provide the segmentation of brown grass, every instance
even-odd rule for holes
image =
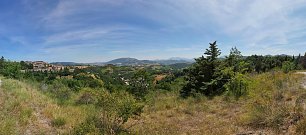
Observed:
[[[178,98],[178,92],[162,93],[156,93],[151,96],[150,102],[149,102],[140,118],[136,118],[129,121],[126,127],[133,125],[130,129],[133,133],[138,134],[188,134],[197,135],[195,134],[219,135],[244,133],[261,134],[278,134],[287,133],[289,134],[296,133],[296,126],[300,119],[292,123],[298,116],[297,106],[295,103],[306,91],[299,86],[301,79],[304,76],[293,74],[285,74],[277,72],[251,76],[253,78],[248,95],[237,101],[232,97],[222,96],[216,97],[212,99],[207,99],[203,97],[184,99]],[[253,107],[255,102],[265,107],[265,110],[260,111]],[[299,124],[300,129],[304,127]],[[299,131],[299,133],[303,133],[303,131]],[[304,111],[299,111],[300,113]]]

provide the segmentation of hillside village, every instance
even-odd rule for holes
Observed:
[[[44,72],[45,71],[60,71],[65,69],[66,68],[70,69],[68,70],[72,72],[77,68],[80,69],[84,69],[90,67],[88,66],[66,66],[58,65],[50,64],[46,62],[42,61],[25,61],[26,64],[31,65],[32,68],[26,70],[29,71],[36,71],[34,72],[40,71]]]

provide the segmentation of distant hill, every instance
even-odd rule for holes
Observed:
[[[177,63],[175,64],[168,65],[173,69],[183,69],[188,67],[192,65],[192,63]]]
[[[115,59],[105,63],[106,64],[122,65],[126,66],[133,65],[139,65],[154,64],[159,64],[153,61],[147,60],[140,60],[133,58],[118,58],[120,59]]]
[[[88,65],[86,63],[82,63],[68,62],[53,62],[49,64],[56,65],[69,66],[73,66],[84,65]]]
[[[173,60],[184,61],[191,62],[195,62],[194,58],[189,59],[189,58],[173,57],[172,57],[167,60]]]
[[[140,60],[133,58],[120,58],[118,59],[112,60],[108,62],[106,62],[106,64],[123,65],[141,65],[154,64],[169,65],[179,63],[192,63],[191,59],[190,61],[189,61],[181,59],[175,59],[159,60]]]
[[[162,65],[169,65],[179,63],[190,63],[188,61],[180,60],[157,60],[156,62]]]
[[[107,62],[102,62],[88,63],[84,63],[66,62],[54,62],[49,64],[58,65],[68,66],[85,65],[94,65],[101,66],[105,65],[110,64],[121,66],[129,66],[142,65],[155,64],[166,65],[170,65],[180,63],[189,63],[189,64],[194,62],[195,61],[191,59],[187,59],[175,57],[173,58],[172,58],[164,60],[139,60],[135,58],[120,58],[112,60]]]

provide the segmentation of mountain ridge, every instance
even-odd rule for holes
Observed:
[[[142,65],[157,64],[164,65],[168,65],[180,63],[191,63],[195,62],[190,59],[185,58],[173,57],[168,59],[158,60],[141,60],[134,58],[129,57],[125,57],[123,58],[119,58],[111,60],[107,62],[101,62],[85,63],[67,62],[53,62],[49,64],[68,66],[85,65],[92,65],[101,66],[105,65],[110,64],[121,66],[129,66]]]

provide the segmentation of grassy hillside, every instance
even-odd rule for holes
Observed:
[[[279,72],[271,72],[258,75],[249,75],[250,81],[249,91],[246,96],[243,96],[238,100],[233,97],[226,94],[210,99],[200,96],[193,98],[184,99],[179,97],[179,90],[182,84],[176,83],[175,87],[173,86],[174,91],[155,91],[147,95],[147,100],[143,112],[140,116],[131,118],[123,126],[125,134],[213,134],[262,133],[269,134],[306,134],[306,121],[305,117],[306,111],[305,105],[306,95],[306,90],[302,88],[302,81],[305,81],[304,75],[292,73],[286,74]],[[40,85],[33,83],[1,78],[2,82],[0,90],[0,134],[80,134],[84,133],[99,134],[97,125],[92,125],[89,118],[94,115],[98,114],[101,110],[91,104],[76,104],[82,94],[72,94],[71,98],[64,103],[60,102],[50,94],[43,91]],[[115,134],[114,132],[106,132],[104,133]],[[128,99],[132,103],[132,100]]]
[[[86,118],[87,112],[91,111],[91,106],[70,106],[72,105],[62,106],[58,105],[55,100],[45,95],[32,84],[29,84],[15,80],[1,78],[2,84],[0,90],[0,107],[1,105],[0,114],[0,134],[50,134],[67,133],[73,126],[78,124]]]
[[[137,125],[132,127],[131,130],[138,134],[206,134],[210,135],[223,134],[245,134],[249,133],[258,134],[262,133],[267,134],[280,134],[284,133],[289,134],[305,134],[306,128],[305,116],[306,108],[305,109],[306,91],[300,85],[303,80],[303,75],[297,74],[285,74],[277,72],[279,73],[265,73],[265,74],[249,76],[251,79],[250,87],[247,96],[243,97],[238,100],[234,99],[230,96],[225,95],[217,97],[213,99],[207,99],[203,97],[184,99],[178,98],[178,92],[168,93],[155,93],[151,95],[151,100],[145,108],[143,115],[138,119],[130,120],[129,124],[140,123]]]

